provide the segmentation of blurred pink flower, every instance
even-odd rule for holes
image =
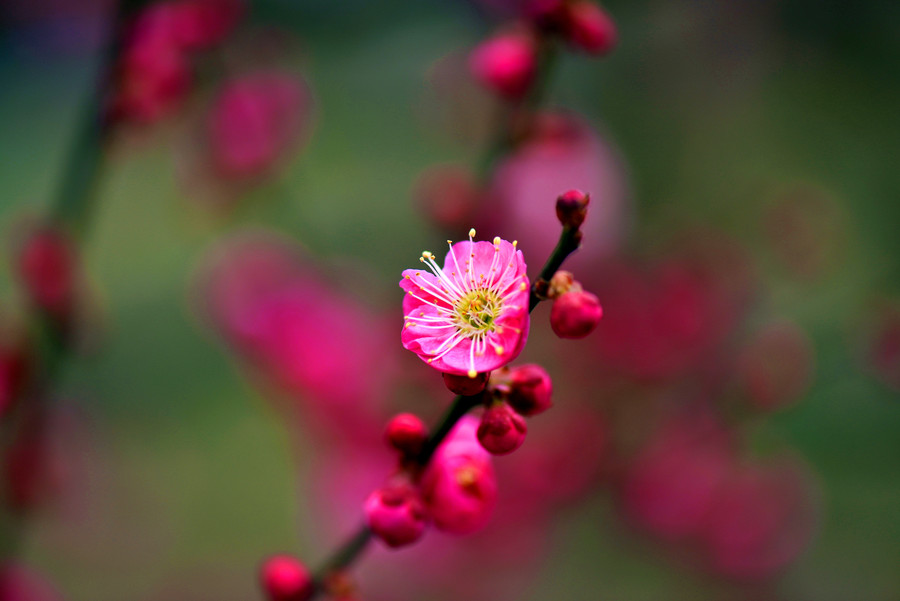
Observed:
[[[518,99],[525,95],[531,87],[537,68],[537,53],[535,41],[527,32],[512,32],[497,35],[484,41],[471,52],[469,65],[473,75],[482,85],[508,99]]]
[[[62,597],[51,583],[42,575],[24,564],[7,561],[0,565],[0,600],[5,601],[62,601]]]
[[[767,578],[794,561],[809,544],[817,522],[817,510],[815,504],[815,489],[807,469],[800,462],[783,460],[778,463],[742,466],[731,474],[714,497],[703,527],[702,534],[711,567],[728,576],[751,579]]]
[[[432,273],[412,269],[404,271],[399,285],[406,293],[403,301],[404,325],[401,338],[404,348],[412,351],[434,368],[447,373],[476,377],[479,372],[487,372],[509,363],[521,352],[527,338],[529,325],[528,303],[530,286],[522,253],[511,243],[496,237],[493,242],[474,242],[472,229],[469,240],[452,244],[441,269],[430,252],[423,253],[421,260]]]
[[[494,469],[489,453],[483,449],[477,438],[478,419],[468,416],[461,420],[436,452],[422,476],[421,485],[423,497],[436,527],[441,530],[455,534],[467,534],[484,528],[490,519],[496,504],[498,491]]]
[[[814,350],[811,342],[804,331],[791,320],[772,321],[759,330],[741,350],[738,357],[738,380],[750,403],[763,410],[777,410],[801,399],[811,384],[814,367]]]
[[[299,249],[287,241],[265,234],[254,234],[228,240],[212,253],[200,275],[200,308],[227,343],[267,381],[303,403],[309,417],[324,419],[332,435],[377,437],[382,423],[383,408],[394,373],[391,354],[384,351],[392,347],[389,322],[374,314],[358,301],[339,291],[313,271]]]
[[[719,353],[715,350],[733,334],[751,299],[755,283],[742,249],[730,241],[700,231],[693,234],[695,240],[681,241],[658,262],[645,269],[629,263],[607,264],[592,275],[598,279],[593,288],[603,305],[604,315],[591,339],[596,345],[604,364],[631,377],[649,380],[658,380],[676,377],[692,370],[709,370],[716,366]]]
[[[730,473],[735,458],[731,435],[709,415],[687,413],[668,420],[648,442],[628,467],[621,489],[621,498],[624,512],[636,525],[665,540],[681,540],[697,534],[720,488]]]
[[[592,289],[593,280],[586,277],[594,269],[597,259],[615,251],[623,241],[629,217],[627,181],[624,165],[615,148],[579,117],[563,113],[545,113],[538,116],[532,133],[518,148],[496,165],[486,198],[491,200],[483,206],[483,214],[489,223],[476,222],[476,227],[489,227],[506,239],[517,240],[541,261],[551,253],[558,239],[560,230],[554,219],[556,198],[563,192],[575,188],[590,194],[591,202],[583,227],[584,245],[566,263],[568,270],[575,272]]]
[[[273,71],[252,73],[230,81],[220,91],[211,108],[208,120],[209,151],[215,172],[226,180],[258,177],[270,171],[304,136],[308,129],[311,100],[309,92],[303,80],[294,74]]]

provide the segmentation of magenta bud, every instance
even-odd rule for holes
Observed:
[[[76,258],[74,249],[66,236],[55,228],[46,227],[34,231],[28,237],[21,248],[18,260],[18,272],[30,301],[34,306],[58,319],[63,319],[71,315],[76,295]]]
[[[590,199],[589,195],[574,189],[561,194],[557,199],[556,206],[556,213],[560,222],[564,227],[579,228],[583,223],[586,217],[588,204]]]
[[[410,413],[402,413],[396,415],[389,421],[385,431],[385,438],[389,446],[398,451],[405,456],[414,456],[419,453],[428,435],[427,428],[419,417]]]
[[[466,375],[456,375],[443,373],[443,380],[448,389],[455,394],[466,396],[471,396],[480,393],[485,389],[490,373],[486,372],[478,373],[474,379]]]
[[[290,555],[275,555],[266,560],[260,571],[261,584],[267,596],[268,601],[305,601],[312,598],[314,588],[312,579],[308,570],[300,561]]]
[[[523,417],[514,411],[504,402],[494,404],[487,408],[478,427],[477,434],[478,439],[483,448],[492,454],[497,455],[509,454],[519,448],[524,441],[527,431],[527,426]]]
[[[554,301],[551,311],[550,321],[553,331],[561,338],[574,339],[583,338],[592,332],[601,318],[603,313],[599,300],[594,294],[584,291],[570,291],[562,295]]]
[[[521,99],[531,86],[536,72],[536,52],[532,40],[527,36],[520,34],[502,34],[488,40],[476,47],[470,56],[469,65],[474,77],[486,87],[509,99]]]
[[[563,27],[566,40],[573,46],[588,53],[596,55],[604,55],[610,52],[615,46],[618,40],[617,29],[612,19],[600,6],[589,0],[571,2],[567,7],[567,13]]]
[[[515,411],[524,416],[532,416],[544,412],[552,406],[552,382],[548,373],[540,366],[536,364],[525,364],[511,369],[508,381],[509,392],[506,399]]]
[[[428,515],[418,489],[408,484],[396,484],[387,486],[371,493],[365,502],[364,508],[367,524],[373,533],[391,548],[399,548],[413,543],[420,539],[428,522]]]

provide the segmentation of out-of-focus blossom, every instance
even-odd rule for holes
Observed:
[[[789,273],[798,278],[809,281],[821,278],[839,263],[846,243],[846,218],[833,198],[826,192],[814,186],[805,184],[793,186],[779,193],[763,214],[767,246]]]
[[[564,16],[562,24],[563,34],[567,41],[574,47],[591,54],[602,55],[609,53],[615,46],[618,40],[618,33],[614,22],[605,10],[591,0],[577,0],[567,3],[564,9]]]
[[[242,0],[171,0],[150,5],[139,12],[124,39],[120,55],[117,59],[112,91],[108,107],[108,117],[114,122],[153,123],[172,113],[181,103],[189,91],[191,80],[190,52],[207,49],[221,42],[236,26],[245,10]]]
[[[30,369],[30,354],[23,336],[20,332],[16,332],[12,327],[6,328],[4,324],[0,324],[0,422],[14,405],[26,384]]]
[[[445,259],[443,268],[438,266],[430,252],[423,253],[422,260],[430,271],[405,270],[399,286],[406,292],[403,302],[404,324],[401,339],[404,347],[414,352],[431,366],[443,372],[475,378],[479,373],[490,371],[510,362],[521,352],[527,338],[529,323],[528,304],[529,282],[522,253],[511,243],[498,237],[492,242],[474,242],[472,229],[469,240],[453,244]]]
[[[281,72],[258,72],[233,80],[224,86],[215,100],[209,114],[209,149],[216,173],[227,179],[238,179],[260,176],[270,171],[304,136],[308,129],[311,104],[309,92],[302,79],[295,75]]]
[[[48,225],[39,225],[30,230],[23,239],[18,250],[17,270],[30,303],[41,312],[59,322],[64,323],[69,321],[76,309],[76,302],[79,291],[80,275],[78,271],[76,252],[71,240],[60,228]]]
[[[726,239],[718,237],[700,240],[709,234],[696,232],[694,241],[681,242],[661,261],[648,269],[625,263],[612,264],[594,271],[598,281],[592,286],[603,303],[604,315],[591,339],[596,343],[604,364],[636,378],[658,380],[677,376],[693,369],[705,369],[714,364],[716,350],[732,333],[748,306],[754,290],[754,282],[742,249]]]
[[[702,526],[720,488],[730,473],[734,460],[733,444],[729,433],[711,417],[705,414],[688,413],[674,418],[665,423],[633,460],[627,471],[622,485],[621,498],[625,514],[639,527],[665,540],[680,540],[696,534]]]
[[[260,578],[263,589],[266,593],[268,601],[304,601],[311,598],[314,589],[312,578],[307,568],[297,559],[288,555],[277,555],[266,560],[260,569]]]
[[[0,598],[4,601],[62,601],[63,598],[56,589],[43,575],[23,564],[6,561],[0,565]]]
[[[878,306],[870,310],[869,323],[866,324],[864,358],[870,371],[886,385],[900,392],[900,309],[892,305]]]
[[[442,531],[458,534],[467,534],[481,529],[489,522],[495,506],[498,492],[495,473],[490,456],[477,440],[478,419],[467,417],[460,421],[436,452],[422,477],[421,484],[424,499],[436,527]]]
[[[487,196],[491,201],[485,204],[482,218],[504,238],[519,241],[532,257],[549,257],[559,237],[559,229],[551,225],[557,198],[561,191],[576,188],[590,194],[591,208],[581,230],[584,236],[584,247],[567,260],[567,268],[577,272],[593,272],[597,260],[617,249],[624,237],[629,210],[627,186],[624,166],[615,149],[582,120],[572,115],[559,113],[543,113],[537,118],[530,136],[496,166]],[[486,227],[477,221],[476,227]]]
[[[728,576],[739,578],[758,579],[770,577],[794,561],[809,543],[817,522],[813,482],[804,466],[796,461],[782,461],[777,463],[740,466],[727,478],[713,499],[702,529],[702,539],[711,567]]]
[[[741,386],[750,402],[761,409],[774,410],[788,405],[802,398],[811,383],[814,366],[813,347],[803,330],[791,321],[781,320],[768,324],[755,334],[740,352],[738,359],[738,375]]]
[[[536,43],[530,34],[523,32],[511,32],[500,34],[481,43],[470,55],[470,66],[473,75],[482,85],[506,98],[515,99],[523,97],[529,90],[535,77],[537,66]]]
[[[465,168],[455,165],[439,165],[430,167],[421,174],[414,186],[413,197],[417,205],[429,220],[447,231],[459,230],[474,222],[481,203],[483,194],[479,189],[471,173]]]
[[[277,174],[308,140],[312,129],[313,100],[308,85],[298,73],[277,69],[267,69],[248,73],[231,79],[220,88],[193,134],[187,138],[177,165],[186,193],[191,199],[213,207],[229,207],[268,177]]]
[[[115,122],[130,122],[140,124],[151,124],[171,114],[181,103],[188,92],[191,81],[191,71],[188,58],[171,36],[168,30],[156,31],[155,26],[145,25],[135,29],[135,33],[124,46],[117,63],[113,90],[109,103],[109,119]]]
[[[239,237],[225,242],[214,251],[200,275],[200,307],[218,332],[239,356],[250,364],[263,378],[304,403],[309,418],[326,419],[332,435],[376,437],[382,423],[381,412],[393,374],[391,355],[383,350],[392,347],[389,323],[372,313],[358,301],[338,291],[311,269],[299,248],[272,236],[257,234]]]

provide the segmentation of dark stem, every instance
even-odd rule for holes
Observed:
[[[582,236],[579,228],[564,227],[556,247],[542,269],[536,281],[532,284],[529,301],[529,311],[533,311],[539,302],[544,299],[544,293],[548,284],[567,257],[579,248]]]
[[[537,64],[534,82],[525,97],[512,104],[504,104],[499,107],[500,114],[497,120],[497,129],[488,148],[482,156],[475,170],[476,180],[482,187],[487,184],[496,162],[514,149],[519,142],[527,136],[531,129],[536,111],[546,99],[549,89],[558,54],[558,46],[556,41],[544,35],[539,38],[536,58]]]

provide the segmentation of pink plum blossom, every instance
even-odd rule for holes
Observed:
[[[525,344],[529,326],[528,300],[529,296],[529,282],[522,253],[516,249],[516,244],[495,237],[493,243],[473,241],[475,232],[471,229],[469,239],[452,245],[442,268],[435,262],[433,254],[426,251],[421,258],[431,272],[413,269],[404,270],[400,285],[406,293],[403,302],[405,322],[401,337],[403,346],[440,371],[475,378],[477,374],[499,368],[516,358]]]

